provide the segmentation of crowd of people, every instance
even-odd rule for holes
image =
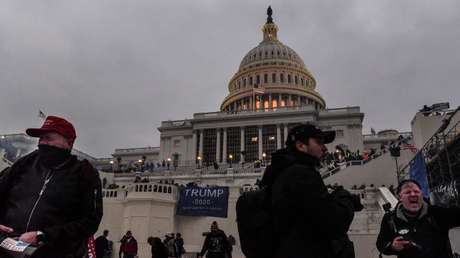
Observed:
[[[211,224],[210,231],[203,233],[204,239],[202,248],[200,252],[196,253],[196,257],[221,258],[231,258],[232,256],[233,247],[236,243],[236,239],[231,235],[227,236],[223,230],[219,228],[217,222],[213,221]],[[148,237],[147,242],[151,248],[151,258],[180,258],[187,252],[184,246],[184,240],[182,237],[181,233],[170,233],[165,235],[163,239],[159,237]],[[131,231],[127,231],[125,235],[121,238],[118,256],[120,258],[133,258],[138,256],[138,243]],[[96,258],[108,258],[112,257],[112,242],[108,238],[109,230],[104,230],[102,235],[96,238],[95,243],[95,248]]]

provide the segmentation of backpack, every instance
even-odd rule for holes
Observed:
[[[271,208],[270,188],[265,187],[255,191],[244,192],[238,199],[236,205],[236,211],[237,223],[241,247],[243,254],[248,258],[268,258],[273,256],[276,250],[277,244],[277,238],[274,229]]]

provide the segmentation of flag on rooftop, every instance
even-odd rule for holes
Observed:
[[[43,113],[40,109],[39,112],[38,117],[44,119],[46,118],[46,115],[44,113],[44,111]]]
[[[255,84],[257,85],[254,85],[253,90],[254,94],[264,94],[265,92],[265,88],[263,86],[259,85]]]

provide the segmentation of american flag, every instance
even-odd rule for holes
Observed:
[[[416,154],[418,150],[417,149],[415,146],[416,145],[405,143],[403,143],[401,147],[402,147],[403,151],[404,150],[408,149],[409,150],[414,154]]]
[[[254,85],[253,90],[253,94],[264,94],[265,92],[265,88],[263,86],[259,85],[255,84],[257,85]]]
[[[96,258],[95,247],[95,245],[94,236],[91,236],[88,240],[88,244],[87,242],[88,248],[88,258]]]

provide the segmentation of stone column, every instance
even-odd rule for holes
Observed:
[[[278,97],[278,107],[283,107],[281,106],[282,98],[282,94],[279,94]]]
[[[203,147],[204,135],[203,130],[200,130],[199,148],[199,155],[200,159],[199,162],[200,164],[198,165],[202,166],[203,158],[204,158],[203,155]]]
[[[255,108],[254,104],[253,103],[253,97],[252,94],[249,100],[249,108],[250,110],[254,110]]]
[[[197,152],[196,154],[197,146],[197,131],[193,131],[192,142],[192,147],[191,156],[192,156],[191,158],[194,165],[197,159]]]
[[[218,164],[220,161],[220,128],[217,128],[216,131],[217,131],[216,136],[217,140],[216,138],[216,157],[215,159]]]
[[[263,147],[262,140],[263,135],[262,132],[262,126],[259,126],[258,129],[258,159],[261,160],[262,160]]]
[[[288,102],[287,106],[292,106],[292,96],[290,93],[288,96]]]
[[[226,164],[227,162],[227,128],[223,128],[223,141],[222,158],[222,163]]]
[[[276,135],[277,143],[277,149],[281,149],[283,147],[281,141],[282,143],[281,138],[281,131],[280,124],[277,124],[276,131],[277,129],[277,137]]]
[[[288,131],[288,124],[284,124],[284,143],[287,139]]]
[[[240,134],[240,152],[243,152],[245,149],[245,128],[243,127],[239,128],[241,129]],[[240,154],[240,162],[243,163],[244,161],[244,156]]]
[[[272,109],[273,108],[272,101],[272,95],[273,94],[269,93],[269,108]]]

